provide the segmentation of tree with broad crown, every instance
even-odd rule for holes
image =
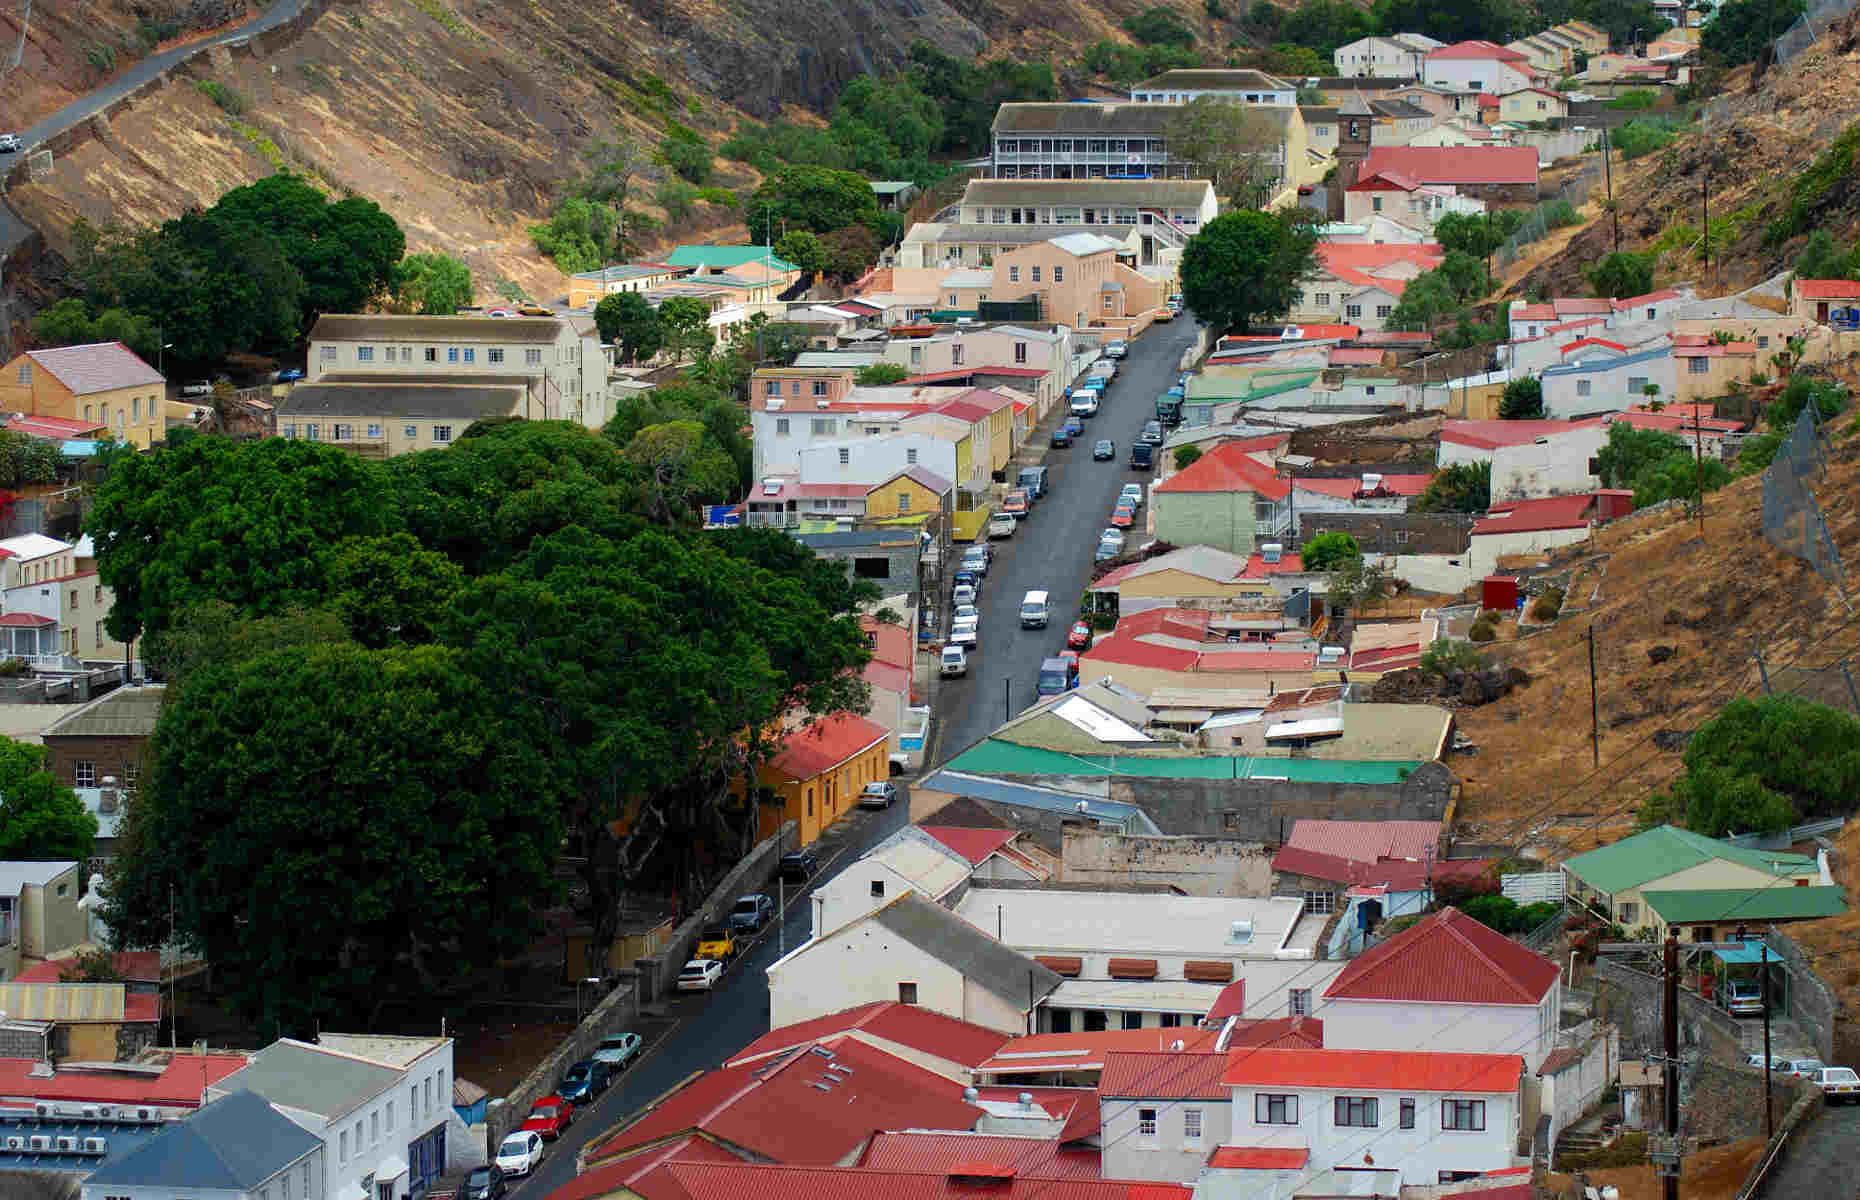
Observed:
[[[833,231],[822,238],[826,272],[843,281],[855,280],[877,261],[880,248],[878,237],[866,225],[852,225]]]
[[[634,292],[623,292],[606,295],[595,307],[594,316],[600,338],[616,346],[621,358],[630,363],[652,359],[665,344],[666,333],[660,313],[641,294]]]
[[[373,1021],[391,1000],[432,996],[445,983],[525,949],[554,885],[550,874],[560,839],[558,808],[547,796],[548,773],[535,748],[507,726],[510,697],[461,671],[456,652],[437,646],[380,650],[325,645],[287,649],[201,670],[167,698],[153,738],[153,761],[127,817],[104,917],[124,945],[158,945],[167,939],[171,898],[180,940],[219,966],[238,1009],[260,1023],[261,1036],[307,1033],[319,1019]],[[200,863],[213,863],[212,881],[202,881]]]
[[[1190,444],[1177,447],[1173,455],[1175,465],[1178,471],[1183,470],[1192,465],[1204,455],[1198,446]]]
[[[0,736],[0,861],[37,860],[87,860],[92,856],[99,823],[71,788],[50,772],[50,750]]]
[[[433,315],[450,315],[471,304],[474,294],[472,275],[465,263],[448,255],[436,253],[422,253],[407,256],[396,267],[394,281],[396,308],[405,312]]]
[[[661,525],[689,524],[696,521],[700,504],[729,502],[738,492],[738,474],[733,460],[698,421],[681,420],[645,427],[625,445],[622,456],[639,473],[645,514]]]
[[[1424,491],[1409,507],[1415,512],[1459,512],[1483,514],[1491,507],[1491,465],[1489,460],[1473,463],[1456,463],[1435,474]]]
[[[1598,297],[1617,299],[1643,295],[1652,290],[1653,280],[1653,261],[1650,255],[1627,251],[1619,251],[1609,255],[1587,269],[1586,274]]]
[[[1203,96],[1173,109],[1163,124],[1172,155],[1197,165],[1200,174],[1210,180],[1217,196],[1231,200],[1236,207],[1258,208],[1271,182],[1278,174],[1276,159],[1281,139],[1278,127],[1259,106],[1237,104],[1212,96]]]
[[[754,193],[746,213],[753,225],[770,221],[822,234],[862,222],[877,211],[876,197],[867,181],[852,171],[802,164],[787,164],[768,176]]]
[[[1692,831],[1716,838],[1733,832],[1771,832],[1805,819],[1815,819],[1844,811],[1860,782],[1860,721],[1847,712],[1794,696],[1778,695],[1736,699],[1692,735],[1684,755],[1685,771],[1668,794],[1653,796],[1642,819],[1680,815]]]
[[[1806,9],[1805,0],[1722,0],[1701,31],[1701,46],[1706,52],[1720,57],[1728,67],[1755,60],[1764,53],[1771,42],[1793,26]]]
[[[1606,488],[1633,488],[1636,479],[1665,460],[1679,454],[1690,456],[1690,449],[1677,436],[1659,431],[1638,429],[1621,421],[1609,425],[1608,437],[1598,452],[1596,473]]]
[[[410,534],[399,532],[387,536],[351,538],[337,546],[328,566],[331,594],[330,606],[357,643],[369,648],[422,644],[432,641],[442,613],[464,581],[459,567],[441,553],[424,549]]]
[[[1305,570],[1324,572],[1338,570],[1348,563],[1361,561],[1362,552],[1355,538],[1346,532],[1330,531],[1318,535],[1303,545],[1301,553],[1301,561]]]
[[[796,266],[804,272],[817,274],[824,270],[826,263],[824,250],[818,237],[810,231],[798,229],[783,234],[775,243],[774,252],[776,256]]]
[[[1184,247],[1181,269],[1181,284],[1185,305],[1216,332],[1234,329],[1247,332],[1255,321],[1275,320],[1290,311],[1298,296],[1300,283],[1316,271],[1316,231],[1307,220],[1283,213],[1232,211],[1210,221]]]
[[[659,310],[659,317],[665,332],[666,345],[680,361],[689,356],[699,356],[715,346],[715,336],[708,327],[709,311],[701,301],[688,297],[673,297],[662,301]]]
[[[294,605],[260,616],[244,616],[223,600],[207,599],[179,611],[166,629],[145,636],[141,648],[142,658],[174,687],[185,682],[188,676],[198,670],[252,658],[276,650],[317,645],[346,644],[352,642],[341,617],[327,609]]]
[[[883,386],[899,383],[911,377],[909,369],[900,364],[888,362],[879,362],[860,369],[855,377],[855,383],[861,386]]]
[[[1544,416],[1542,385],[1536,377],[1525,377],[1508,382],[1501,398],[1499,413],[1502,420],[1541,420]]]

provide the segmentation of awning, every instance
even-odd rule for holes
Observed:
[[[1082,971],[1082,958],[1077,956],[1034,955],[1035,961],[1062,976],[1076,978]]]
[[[1184,979],[1197,982],[1213,982],[1226,983],[1233,979],[1234,966],[1231,961],[1189,960],[1184,963]]]
[[[1112,979],[1155,979],[1158,969],[1157,961],[1153,959],[1122,958],[1110,958],[1108,965],[1108,973]]]
[[[409,1169],[408,1165],[405,1161],[391,1156],[382,1160],[375,1170],[375,1179],[377,1184],[387,1183],[406,1175]]]
[[[1730,948],[1720,947],[1713,950],[1712,954],[1722,962],[1729,964],[1759,964],[1763,961],[1762,942],[1751,942],[1740,946]],[[1768,956],[1771,961],[1778,961],[1779,956],[1773,953]]]

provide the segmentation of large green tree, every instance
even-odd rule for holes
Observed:
[[[1690,454],[1687,445],[1674,435],[1655,430],[1638,429],[1622,421],[1609,425],[1608,437],[1598,453],[1596,474],[1601,478],[1603,486],[1611,488],[1630,488],[1641,474],[1675,454]]]
[[[662,525],[688,524],[696,520],[700,504],[728,502],[738,496],[738,473],[727,451],[715,441],[702,424],[692,420],[680,420],[646,427],[628,441],[623,451],[624,458],[638,473],[641,483],[641,497],[647,517]]]
[[[1499,411],[1502,420],[1538,420],[1544,417],[1543,392],[1541,383],[1537,378],[1529,376],[1510,381],[1504,389]]]
[[[423,253],[406,256],[395,269],[394,291],[397,308],[403,311],[439,315],[450,315],[471,304],[475,292],[470,269],[459,259],[441,253]]]
[[[1269,198],[1270,188],[1279,175],[1278,158],[1282,137],[1278,124],[1259,106],[1238,104],[1212,96],[1202,96],[1187,104],[1173,107],[1163,123],[1172,156],[1194,163],[1199,177],[1209,178],[1218,196],[1231,200],[1235,207],[1261,208]]]
[[[1686,771],[1667,794],[1653,797],[1645,814],[1661,819],[1680,814],[1691,829],[1709,836],[1783,829],[1800,819],[1813,819],[1846,811],[1860,783],[1860,722],[1852,714],[1791,695],[1736,699],[1692,735],[1684,755]]]
[[[665,345],[665,329],[659,313],[643,296],[634,291],[607,295],[595,306],[594,317],[601,338],[616,345],[620,358],[629,363],[650,360]]]
[[[1414,512],[1455,512],[1484,514],[1491,506],[1491,464],[1489,459],[1473,463],[1455,463],[1435,474],[1421,494],[1410,506]]]
[[[747,212],[755,228],[768,221],[821,234],[874,219],[878,211],[875,194],[866,180],[853,171],[810,165],[787,165],[770,174],[753,193]]]
[[[1304,544],[1301,553],[1301,563],[1307,571],[1335,571],[1348,563],[1361,561],[1362,552],[1355,538],[1346,532],[1333,531],[1320,534]]]
[[[48,749],[0,737],[0,860],[63,860],[86,861],[92,854],[98,823],[73,790],[50,772]]]
[[[424,549],[412,535],[400,532],[385,536],[351,538],[338,546],[328,562],[330,606],[357,643],[372,648],[432,642],[443,611],[464,582],[461,569],[441,553]]]
[[[1652,255],[1627,251],[1620,251],[1610,254],[1587,269],[1586,274],[1598,297],[1618,299],[1647,294],[1653,287],[1653,260]]]
[[[1218,333],[1230,329],[1249,330],[1254,322],[1277,320],[1291,310],[1300,292],[1300,284],[1316,272],[1316,234],[1314,226],[1294,214],[1235,210],[1209,221],[1184,247],[1181,270],[1181,284],[1185,305]]]
[[[702,302],[690,297],[673,297],[662,301],[659,310],[660,323],[664,331],[666,347],[680,360],[706,353],[715,345],[715,335],[708,327],[709,310]]]
[[[266,1035],[307,1033],[320,1018],[372,1021],[391,1000],[421,996],[525,947],[548,895],[560,826],[535,749],[506,728],[510,697],[459,669],[454,652],[441,647],[367,649],[324,645],[281,650],[195,672],[166,702],[152,742],[154,761],[127,819],[123,848],[112,873],[106,918],[127,945],[153,945],[165,939],[171,897],[180,938],[215,964],[217,981]]]
[[[1701,43],[1704,50],[1720,57],[1728,65],[1733,66],[1759,58],[1769,43],[1789,30],[1807,9],[1804,0],[1721,0],[1702,30]]]

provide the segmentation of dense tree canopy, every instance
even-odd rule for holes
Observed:
[[[751,197],[750,210],[756,221],[767,220],[822,234],[867,220],[877,213],[876,198],[868,182],[854,171],[807,165],[791,165],[782,167],[764,180]]]
[[[1196,164],[1197,174],[1210,180],[1218,197],[1231,200],[1236,207],[1263,207],[1271,183],[1278,175],[1277,157],[1282,138],[1278,126],[1257,106],[1235,104],[1220,98],[1204,96],[1184,105],[1176,106],[1163,123],[1172,154]]]
[[[1355,538],[1346,532],[1333,531],[1320,534],[1304,544],[1301,554],[1301,562],[1305,569],[1311,571],[1334,571],[1348,563],[1361,561],[1362,552]]]
[[[1736,699],[1692,735],[1684,755],[1686,771],[1669,792],[1653,795],[1641,812],[1645,825],[1680,819],[1693,831],[1716,837],[1732,833],[1781,830],[1798,821],[1845,812],[1860,781],[1860,722],[1851,714],[1798,697],[1779,695]]]
[[[461,261],[448,255],[436,253],[407,255],[396,267],[394,286],[396,305],[402,311],[426,314],[449,315],[471,304],[475,292],[469,268]]]
[[[1485,513],[1491,507],[1491,460],[1483,460],[1475,463],[1455,463],[1436,473],[1420,496],[1410,505],[1412,512],[1440,512]]]
[[[636,292],[620,292],[603,297],[595,307],[594,318],[602,341],[616,344],[621,359],[630,363],[650,360],[665,344],[665,329],[660,314],[643,295]]]
[[[1181,281],[1185,305],[1218,334],[1231,329],[1247,331],[1254,322],[1275,320],[1291,310],[1302,285],[1316,270],[1316,234],[1313,225],[1296,214],[1235,211],[1216,217],[1189,241],[1182,254]]]
[[[1728,65],[1733,66],[1759,58],[1771,41],[1788,31],[1806,9],[1805,0],[1723,0],[1715,9],[1702,30],[1701,42],[1704,49],[1720,57]]]
[[[87,860],[92,854],[98,823],[73,790],[50,772],[48,749],[0,737],[0,860]]]
[[[1586,273],[1597,296],[1618,299],[1642,295],[1652,290],[1653,272],[1653,260],[1651,255],[1627,251],[1620,251],[1610,254],[1589,268]]]
[[[1505,420],[1540,420],[1544,415],[1542,383],[1535,377],[1525,377],[1511,381],[1505,386],[1498,415]]]

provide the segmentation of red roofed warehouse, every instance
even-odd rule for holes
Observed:
[[[1523,53],[1489,41],[1471,40],[1440,47],[1429,52],[1424,61],[1424,81],[1428,86],[1459,94],[1479,93],[1481,108],[1485,107],[1485,95],[1504,95],[1543,82],[1543,76]]]
[[[1472,526],[1470,555],[1475,574],[1491,574],[1505,555],[1534,553],[1587,541],[1592,527],[1633,511],[1632,492],[1618,489],[1607,489],[1590,494],[1557,496],[1495,504],[1486,516]]]
[[[1792,284],[1792,310],[1795,316],[1827,325],[1836,311],[1860,308],[1860,282],[1849,280],[1835,280],[1795,279]]]
[[[1238,443],[1225,443],[1205,452],[1198,461],[1173,475],[1153,489],[1155,536],[1179,546],[1207,546],[1242,556],[1251,555],[1259,542],[1284,542],[1291,532],[1290,482],[1262,464]]]
[[[779,805],[760,805],[762,826],[759,837],[770,837],[786,820],[796,821],[800,845],[811,844],[829,824],[856,805],[858,794],[866,783],[884,781],[889,777],[889,732],[865,718],[849,713],[838,713],[786,734],[775,757],[758,768],[759,783],[782,801]]]
[[[1534,147],[1417,147],[1385,146],[1373,148],[1357,173],[1360,179],[1391,170],[1424,185],[1453,187],[1459,194],[1472,196],[1497,205],[1525,205],[1537,202],[1538,152]]]
[[[165,386],[162,376],[119,341],[24,352],[0,369],[0,410],[83,422],[89,428],[106,427],[118,438],[144,449],[165,437]]]

